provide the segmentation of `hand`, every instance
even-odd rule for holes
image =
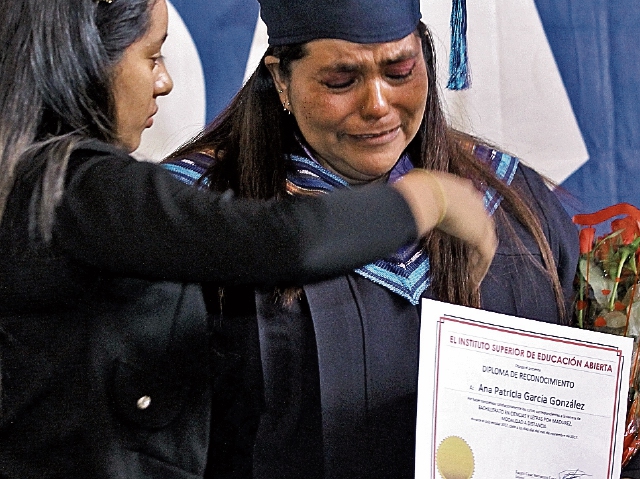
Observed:
[[[434,228],[465,241],[471,248],[470,263],[471,267],[470,278],[478,286],[486,274],[492,261],[498,243],[493,220],[485,210],[482,195],[473,185],[471,181],[446,173],[415,168],[392,185],[401,192],[409,204],[417,224],[419,233],[422,237]]]

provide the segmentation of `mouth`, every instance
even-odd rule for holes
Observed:
[[[351,134],[349,135],[352,139],[366,143],[377,144],[383,144],[392,141],[397,137],[400,132],[400,125],[389,129],[377,132],[364,133],[360,134]]]
[[[147,119],[145,124],[145,128],[149,128],[153,125],[154,121],[154,117],[158,111],[158,107],[156,106],[153,112]]]

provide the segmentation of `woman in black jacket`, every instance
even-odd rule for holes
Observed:
[[[153,123],[157,96],[168,94],[173,84],[162,62],[161,49],[167,30],[166,0],[1,0],[0,45],[0,267],[0,477],[9,479],[46,478],[195,478],[203,476],[211,415],[210,370],[216,366],[209,351],[209,330],[200,289],[194,282],[211,281],[221,284],[266,284],[307,281],[339,273],[385,255],[436,226],[469,240],[478,254],[474,280],[479,281],[492,257],[496,241],[491,220],[482,213],[482,202],[466,181],[445,174],[439,178],[449,194],[465,196],[461,206],[430,206],[441,193],[432,177],[423,171],[405,176],[394,188],[380,186],[307,200],[261,201],[235,199],[232,193],[214,194],[185,186],[156,165],[137,162],[127,154],[138,146],[141,132]]]

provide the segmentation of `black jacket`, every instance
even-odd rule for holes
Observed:
[[[33,195],[43,175],[41,157],[20,169],[0,227],[0,477],[4,479],[87,479],[144,478],[181,479],[203,477],[208,446],[211,410],[211,369],[217,358],[210,355],[209,332],[199,281],[213,281],[217,284],[249,284],[307,280],[345,271],[396,249],[415,235],[415,225],[402,196],[388,188],[372,188],[359,194],[335,195],[320,200],[273,202],[234,201],[229,195],[214,195],[182,184],[157,165],[138,162],[109,145],[93,142],[73,153],[68,169],[65,192],[56,214],[52,242],[41,242],[30,220]],[[377,222],[363,212],[375,210]]]

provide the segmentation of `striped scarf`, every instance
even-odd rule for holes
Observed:
[[[431,279],[429,274],[430,266],[429,258],[423,247],[417,242],[403,247],[390,257],[378,260],[355,270],[357,274],[374,282],[407,299],[412,305],[417,305],[423,292],[429,287]],[[293,195],[323,194],[339,188],[349,188],[350,186],[345,180],[324,168],[314,159],[309,150],[305,148],[306,156],[290,155],[287,167],[287,191]],[[498,177],[508,185],[513,181],[519,159],[478,144],[474,149],[474,154],[493,169]],[[406,153],[399,160],[390,173],[388,182],[393,182],[414,167]],[[492,188],[485,188],[484,197],[485,208],[491,216],[498,207],[503,197]]]

